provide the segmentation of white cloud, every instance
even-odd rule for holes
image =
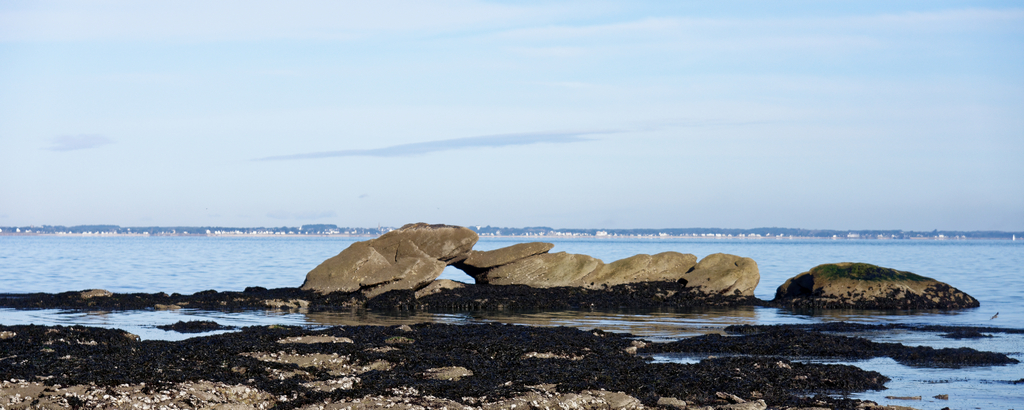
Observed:
[[[81,134],[83,135],[68,135],[58,136],[51,139],[52,145],[42,149],[53,151],[67,151],[89,149],[98,147],[114,143],[114,141],[101,135]]]

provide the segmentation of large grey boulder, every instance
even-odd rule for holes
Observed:
[[[419,223],[406,225],[399,229],[387,233],[376,239],[354,243],[337,255],[325,261],[308,273],[301,289],[323,293],[361,291],[366,297],[372,297],[391,290],[417,290],[429,284],[440,275],[447,264],[464,259],[478,239],[476,233],[464,227]]]
[[[465,259],[454,263],[453,266],[457,267],[465,272],[469,275],[475,277],[492,268],[512,263],[521,259],[540,254],[547,253],[555,244],[542,242],[529,242],[514,245],[489,251],[470,251]]]
[[[386,281],[379,278],[377,273],[391,266],[391,261],[385,258],[375,249],[369,245],[369,241],[354,243],[337,255],[325,261],[308,273],[301,289],[306,290],[314,290],[320,293],[345,292],[354,292],[366,287]]]
[[[696,265],[692,271],[686,273],[682,277],[687,283],[687,287],[700,288],[704,293],[713,294],[733,295],[752,296],[760,278],[758,266],[753,259],[727,254],[717,253],[709,255],[702,259]]]
[[[800,307],[871,309],[955,309],[977,307],[981,304],[973,297],[943,282],[909,272],[863,263],[845,262],[819,265],[789,279],[777,289],[774,302],[785,305]]]
[[[578,286],[582,283],[581,279],[603,265],[601,260],[585,255],[561,252],[557,253],[545,253],[528,257],[488,270],[484,273],[475,277],[478,283],[494,285],[525,285],[538,288],[544,288],[566,286]]]
[[[588,287],[613,286],[628,283],[660,281],[658,282],[677,281],[683,278],[685,274],[693,269],[697,262],[696,256],[677,252],[665,252],[653,255],[640,254],[609,263],[583,277],[581,286]]]
[[[366,242],[389,260],[397,260],[396,256],[403,241],[408,241],[416,245],[418,249],[432,258],[445,262],[453,261],[466,256],[479,239],[478,235],[473,231],[464,227],[445,225],[433,225],[424,223],[406,224],[399,229],[387,233],[377,238]]]

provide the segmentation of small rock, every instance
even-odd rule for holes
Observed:
[[[109,297],[113,295],[113,293],[106,290],[100,289],[92,289],[88,290],[80,292],[80,297],[83,299],[87,299],[95,297]]]
[[[326,336],[298,336],[296,337],[290,337],[278,340],[278,343],[300,343],[304,344],[327,343],[354,343],[352,339],[344,337]]]
[[[888,399],[893,400],[922,400],[922,396],[884,396]]]
[[[939,394],[941,395],[932,396],[936,399],[943,400],[947,400],[949,399],[949,395],[947,394]]]
[[[464,288],[467,284],[447,279],[439,279],[433,281],[425,287],[415,292],[414,295],[417,299],[434,294],[438,293],[444,290]]]
[[[662,397],[657,401],[657,405],[663,407],[679,409],[686,409],[687,405],[685,401],[675,398],[671,397]]]
[[[400,336],[394,336],[386,339],[384,343],[391,344],[410,344],[414,343],[414,339],[406,337]]]
[[[229,329],[233,329],[236,327],[221,325],[213,321],[191,321],[187,322],[179,321],[173,324],[156,326],[158,328],[167,331],[173,331],[181,333],[200,333],[218,330]]]
[[[176,310],[181,309],[181,306],[174,304],[169,305],[159,304],[155,304],[155,306],[154,306],[156,310]]]
[[[729,393],[721,392],[716,392],[716,396],[723,399],[731,401],[734,403],[744,403],[747,401],[735,395]]]
[[[409,325],[405,324],[399,326],[397,326],[396,329],[405,332],[412,332],[413,330]]]
[[[715,406],[715,410],[763,410],[767,409],[767,405],[765,401],[761,399],[755,401],[724,405]]]
[[[457,381],[463,377],[473,376],[473,372],[470,370],[463,367],[452,366],[450,367],[432,368],[425,371],[422,375],[424,378],[436,380],[446,380]]]

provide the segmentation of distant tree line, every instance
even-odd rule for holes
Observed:
[[[790,237],[868,239],[960,238],[967,239],[997,239],[1024,238],[1024,232],[984,231],[939,231],[867,230],[819,230],[773,227],[746,229],[704,228],[624,229],[576,229],[572,228],[556,229],[549,227],[511,227],[467,226],[482,236],[592,236],[596,237],[611,236],[655,237],[663,236],[734,237]],[[70,226],[52,225],[30,226],[0,226],[0,234],[125,234],[180,235],[283,234],[294,235],[380,235],[395,229],[391,227],[364,228],[358,227],[342,227],[332,224],[309,224],[296,227],[223,227],[213,226],[141,227],[123,227],[116,225],[86,225]]]
[[[1018,238],[1024,237],[1024,232],[984,231],[940,231],[868,230],[819,230],[792,228],[770,227],[747,229],[705,228],[626,229],[555,229],[548,227],[528,227],[522,228],[482,226],[470,226],[469,228],[483,235],[513,236],[712,236],[737,237],[741,235],[746,236],[776,237],[781,236],[820,238],[841,238],[876,239],[880,238],[895,239],[931,238],[942,236],[948,238],[993,239],[1011,239],[1014,235]]]
[[[187,226],[165,227],[152,226],[146,227],[123,227],[116,225],[85,225],[71,226],[51,225],[11,227],[0,226],[0,234],[14,233],[39,234],[134,234],[167,235],[265,234],[322,235],[338,234],[359,235],[379,235],[394,229],[389,227],[370,228],[350,227],[339,227],[333,224],[315,224],[296,227],[283,226],[279,227],[230,227],[208,226]]]

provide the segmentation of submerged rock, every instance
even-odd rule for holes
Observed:
[[[406,225],[372,240],[354,243],[337,255],[325,261],[308,273],[301,289],[315,291],[322,294],[337,292],[361,292],[369,298],[391,290],[416,290],[425,286],[438,277],[449,263],[465,259],[478,238],[476,233],[466,228],[454,226],[418,223]]]
[[[981,304],[973,297],[945,283],[909,272],[863,263],[852,263],[825,264],[817,266],[788,280],[778,288],[774,300],[777,304],[800,307],[874,309],[955,309],[977,307]]]

